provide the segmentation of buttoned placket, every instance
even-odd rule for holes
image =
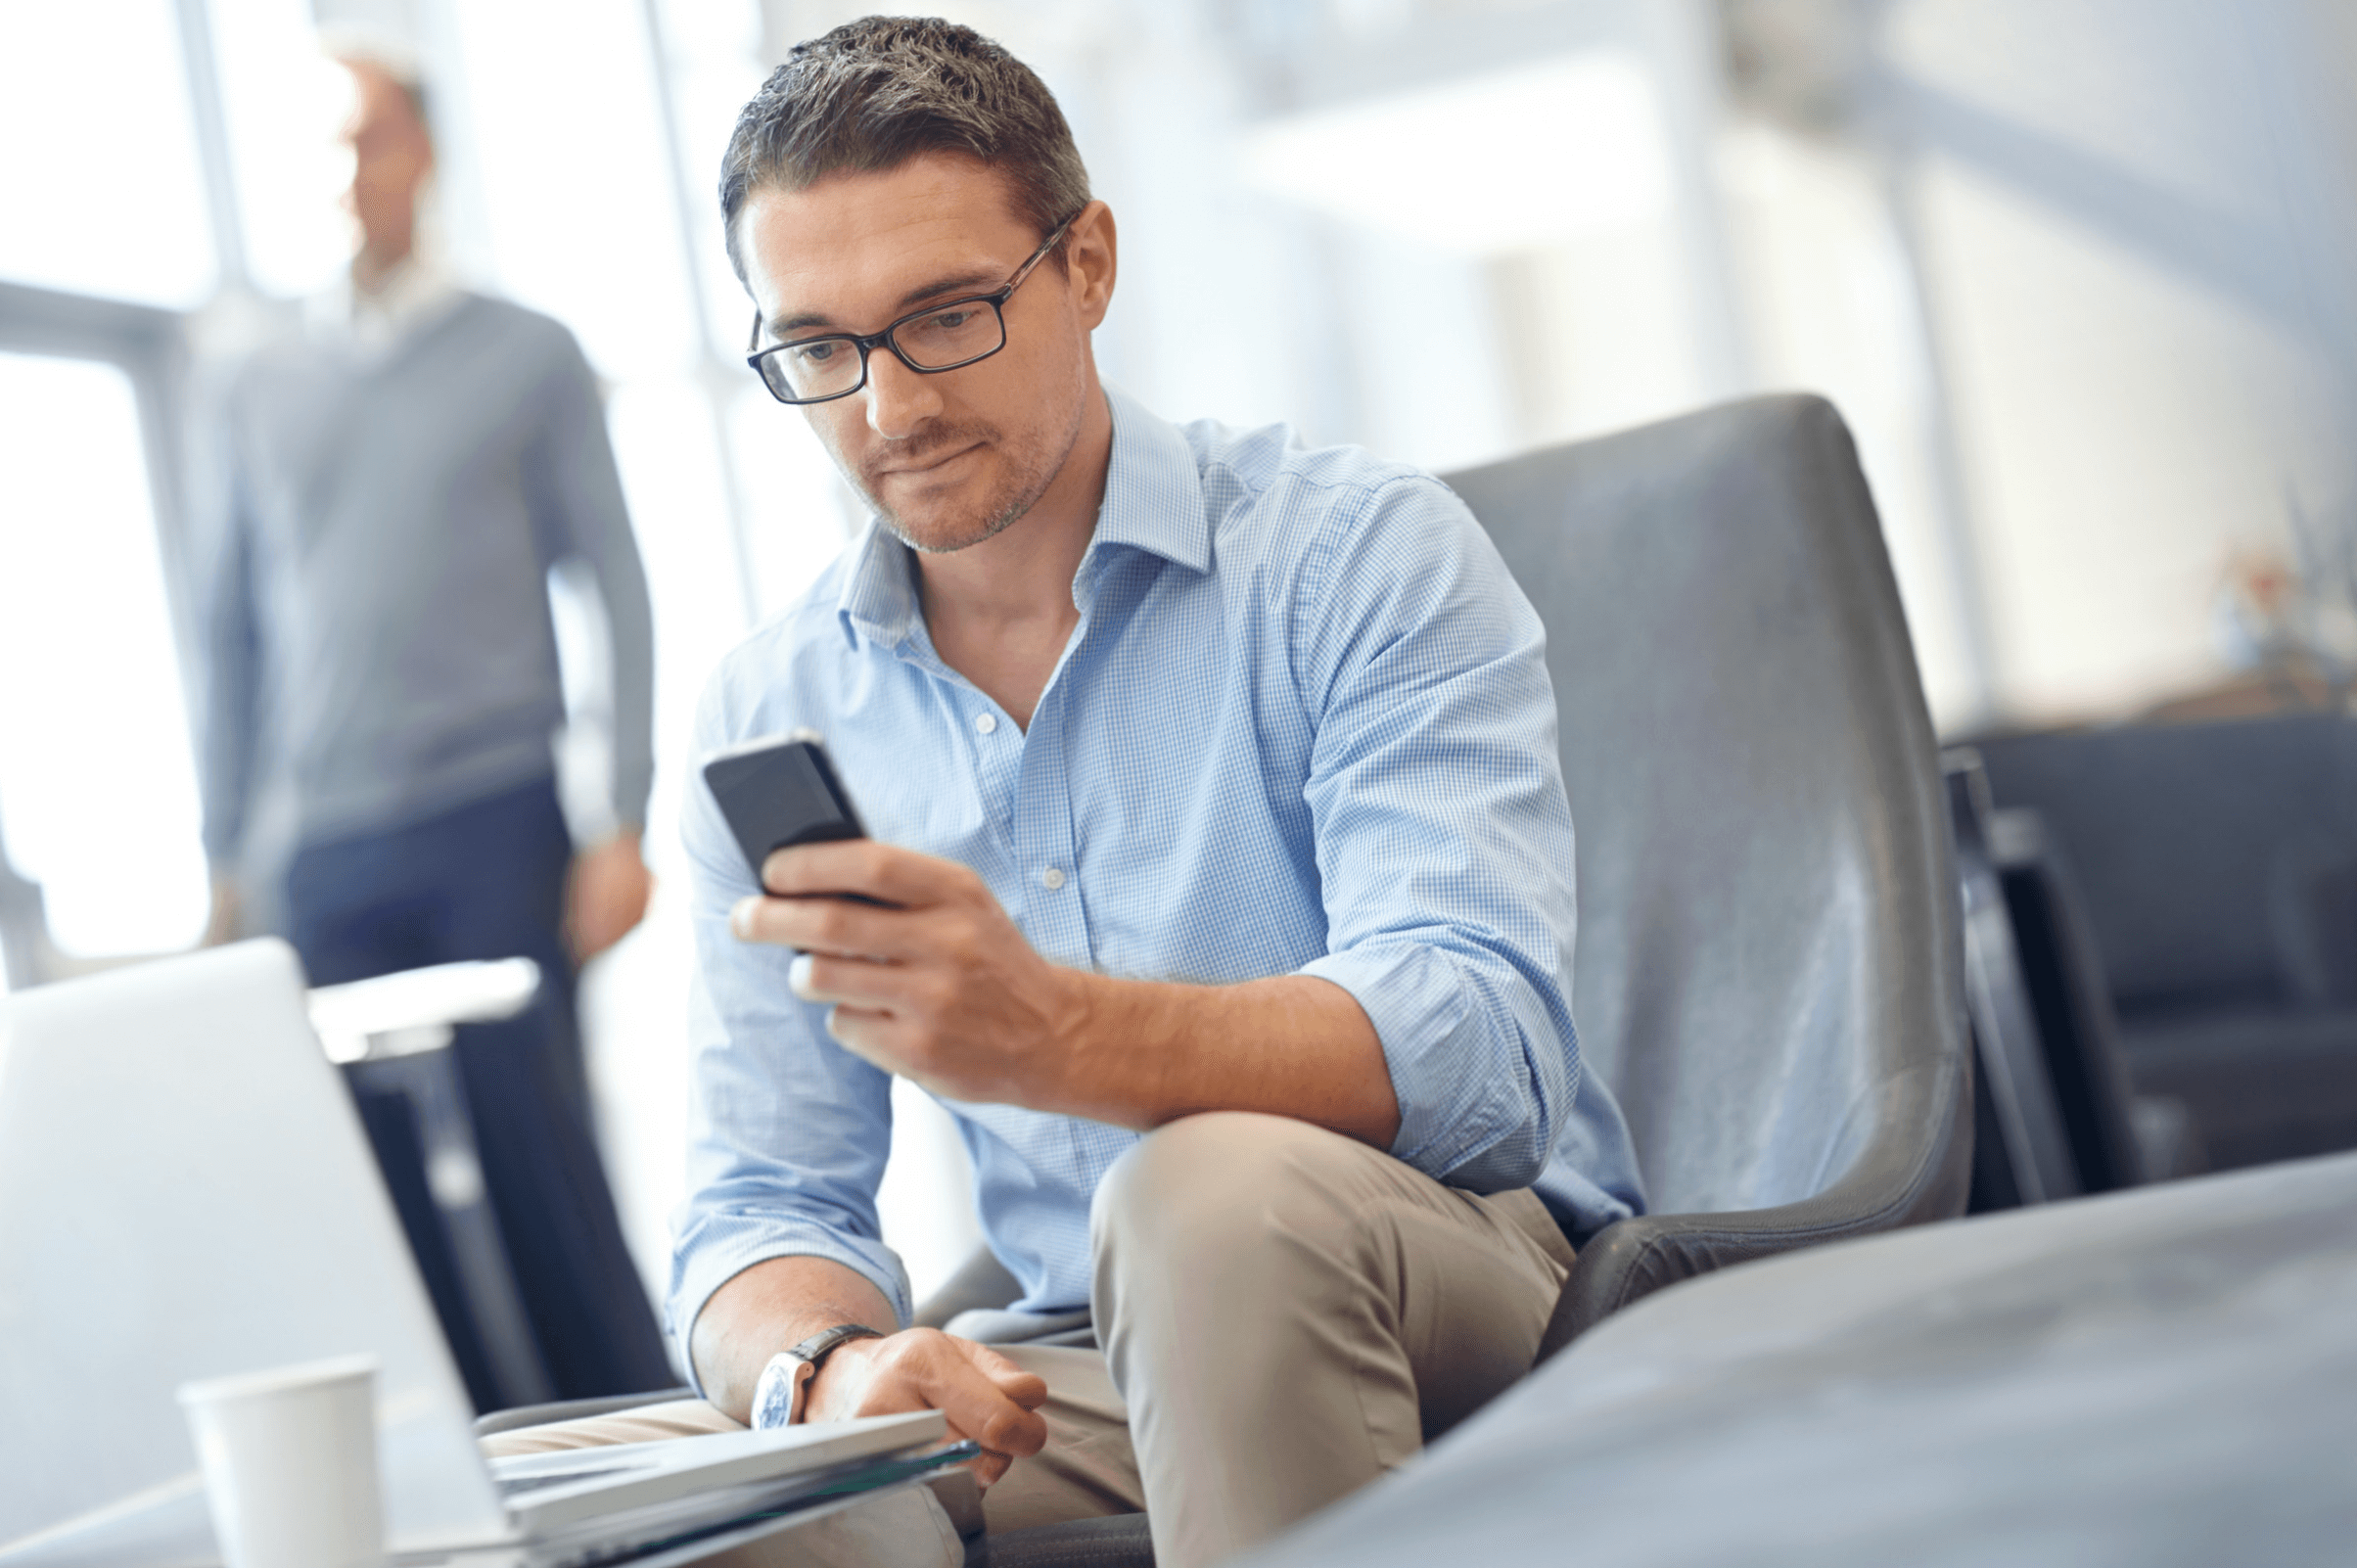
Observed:
[[[978,793],[992,821],[1004,836],[1020,899],[1007,908],[1036,950],[1054,963],[1092,969],[1094,958],[1078,875],[1077,845],[1063,733],[1064,692],[1088,640],[1091,621],[1085,609],[1043,690],[1028,728],[1016,725],[986,693],[941,660],[920,619],[912,623],[896,651],[900,658],[947,687],[947,699],[967,716],[966,739],[974,755]]]

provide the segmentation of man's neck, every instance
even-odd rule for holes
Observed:
[[[410,263],[414,255],[414,247],[405,240],[396,245],[390,243],[384,246],[365,245],[354,254],[349,271],[354,294],[363,297],[380,297],[393,284],[403,268]]]
[[[1103,392],[1090,377],[1080,437],[1049,487],[1022,518],[987,541],[947,554],[918,554],[919,590],[929,634],[940,657],[1026,726],[1079,618],[1071,588],[1093,534],[1109,472],[1113,424]]]

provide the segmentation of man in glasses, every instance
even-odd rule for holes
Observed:
[[[1538,620],[1465,509],[1429,476],[1348,449],[1303,450],[1283,431],[1173,426],[1099,383],[1089,344],[1115,294],[1117,234],[1045,87],[995,44],[942,22],[867,19],[799,47],[740,115],[720,187],[730,251],[757,309],[749,360],[772,394],[810,423],[876,519],[801,603],[731,655],[709,687],[698,737],[708,751],[805,726],[821,731],[874,839],[773,853],[758,885],[705,790],[686,812],[700,952],[689,1199],[679,1215],[670,1314],[705,1399],[603,1425],[608,1440],[932,1407],[980,1443],[990,1529],[1144,1509],[1167,1568],[1224,1558],[1382,1474],[1529,1369],[1578,1240],[1641,1203],[1624,1125],[1604,1086],[1581,1073],[1568,999],[1572,843]],[[915,1329],[904,1274],[876,1221],[895,1073],[936,1094],[962,1124],[991,1249],[1011,1278],[1000,1309]]]

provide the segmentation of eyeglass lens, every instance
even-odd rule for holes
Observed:
[[[924,370],[949,369],[995,352],[1004,346],[1003,325],[999,312],[986,300],[972,300],[904,320],[892,327],[890,344],[912,364]],[[806,401],[841,395],[860,385],[863,359],[856,342],[849,337],[824,337],[795,342],[763,356],[758,364],[772,392],[791,400]]]

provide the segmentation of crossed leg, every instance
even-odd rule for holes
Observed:
[[[1370,1147],[1296,1120],[1244,1113],[1209,1113],[1169,1125],[1140,1141],[1104,1178],[1092,1209],[1093,1316],[1104,1351],[1014,1344],[994,1347],[1049,1384],[1047,1448],[1014,1464],[981,1501],[991,1531],[1146,1510],[1164,1568],[1198,1568],[1247,1548],[1398,1466],[1528,1371],[1573,1256],[1549,1215],[1529,1191],[1480,1196],[1448,1187]],[[518,1431],[485,1441],[488,1453],[525,1453],[743,1429],[700,1399]],[[734,1568],[832,1562],[803,1532],[724,1559]],[[912,1549],[934,1526],[906,1522]]]

